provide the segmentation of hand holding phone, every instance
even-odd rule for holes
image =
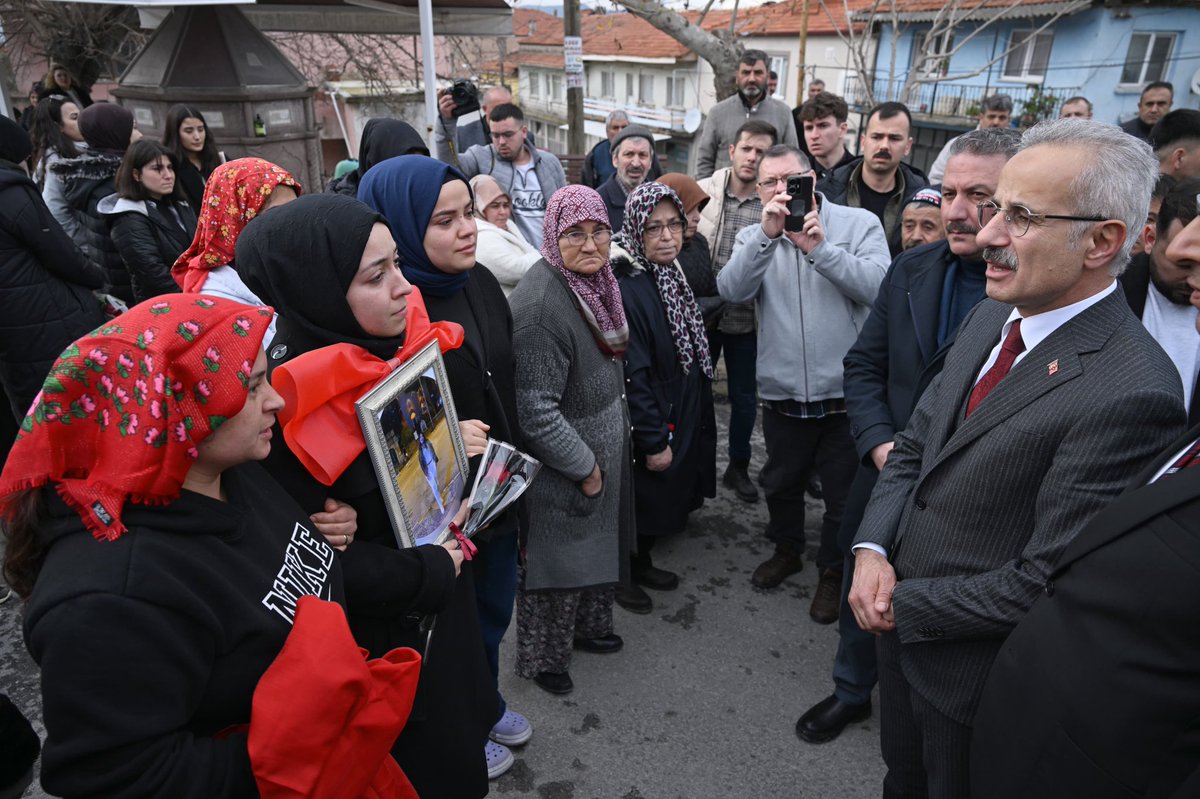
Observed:
[[[797,232],[803,230],[805,216],[812,210],[815,185],[815,180],[812,175],[788,176],[786,183],[786,191],[790,198],[788,205],[788,214],[785,220],[784,227],[786,231]]]

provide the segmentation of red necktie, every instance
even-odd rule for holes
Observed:
[[[1197,440],[1184,452],[1182,456],[1171,465],[1163,474],[1163,476],[1173,474],[1185,468],[1189,468],[1200,466],[1200,440]]]
[[[966,418],[970,416],[979,404],[1008,373],[1018,355],[1026,348],[1020,334],[1020,318],[1012,323],[996,361],[975,385],[970,395],[966,412]]]

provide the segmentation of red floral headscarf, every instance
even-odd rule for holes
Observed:
[[[178,257],[170,272],[185,292],[194,293],[202,289],[209,270],[228,264],[234,259],[237,239],[244,228],[259,212],[277,186],[284,185],[292,187],[299,195],[302,191],[301,185],[283,168],[260,158],[243,158],[225,163],[215,169],[207,182],[198,217],[196,233],[191,246]]]
[[[15,492],[52,483],[98,540],[115,540],[127,531],[120,519],[125,501],[162,505],[177,499],[200,442],[245,406],[251,372],[273,312],[268,306],[252,307],[224,299],[186,295],[164,295],[142,303],[68,347],[57,360],[24,421],[0,477],[0,510],[7,514]]]

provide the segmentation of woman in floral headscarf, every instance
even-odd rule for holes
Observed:
[[[530,452],[545,465],[529,489],[529,528],[525,533],[522,581],[517,600],[518,632],[517,673],[552,693],[566,693],[574,689],[569,670],[572,648],[598,653],[618,652],[624,641],[613,633],[613,587],[627,575],[632,506],[628,428],[621,363],[629,335],[619,289],[607,259],[611,234],[604,202],[593,189],[572,185],[558,190],[547,205],[541,261],[531,267],[509,299],[513,314],[518,413]]]
[[[171,294],[144,303],[68,347],[52,368],[0,475],[0,506],[6,521],[5,577],[25,597],[25,642],[41,670],[46,741],[42,763],[42,785],[55,796],[257,796],[245,732],[229,728],[250,721],[251,695],[288,635],[300,595],[342,601],[341,572],[333,551],[302,512],[257,463],[271,451],[271,426],[283,401],[265,380],[266,358],[260,347],[272,310],[212,298]]]
[[[269,209],[295,199],[302,191],[300,184],[283,168],[259,158],[242,158],[222,164],[213,171],[206,184],[192,244],[175,262],[170,272],[185,293],[201,293],[233,299],[246,304],[261,305],[261,300],[247,288],[236,270],[234,259],[238,237],[249,222]],[[264,339],[264,347],[268,347],[274,336],[274,323]]]
[[[640,608],[650,600],[638,586],[671,591],[678,586],[678,575],[654,566],[649,555],[658,537],[682,532],[689,513],[715,494],[715,424],[711,387],[713,368],[701,314],[677,259],[681,250],[687,222],[684,205],[673,189],[653,181],[637,187],[627,198],[623,227],[613,242],[612,263],[619,282],[631,336],[624,367],[633,440],[637,544],[631,567],[635,593],[627,598]],[[617,594],[621,603],[627,594]]]

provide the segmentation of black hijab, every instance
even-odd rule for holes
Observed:
[[[0,159],[6,161],[15,166],[28,158],[32,151],[32,142],[29,134],[20,124],[5,116],[0,116]]]
[[[239,274],[250,289],[279,313],[278,331],[268,354],[271,369],[303,353],[338,343],[356,344],[383,359],[391,358],[404,342],[403,336],[390,339],[374,338],[361,329],[345,296],[356,274],[374,223],[388,224],[383,217],[356,200],[336,194],[326,193],[304,196],[262,214],[248,224],[237,241],[236,258]]]
[[[370,168],[390,158],[412,154],[429,156],[427,145],[415,128],[402,120],[378,118],[369,120],[364,127],[359,145],[358,169],[331,183],[328,190],[347,196],[355,197],[361,180]]]
[[[123,155],[129,146],[134,124],[133,114],[126,108],[110,103],[96,103],[81,111],[79,119],[80,130],[89,147],[93,150]]]

